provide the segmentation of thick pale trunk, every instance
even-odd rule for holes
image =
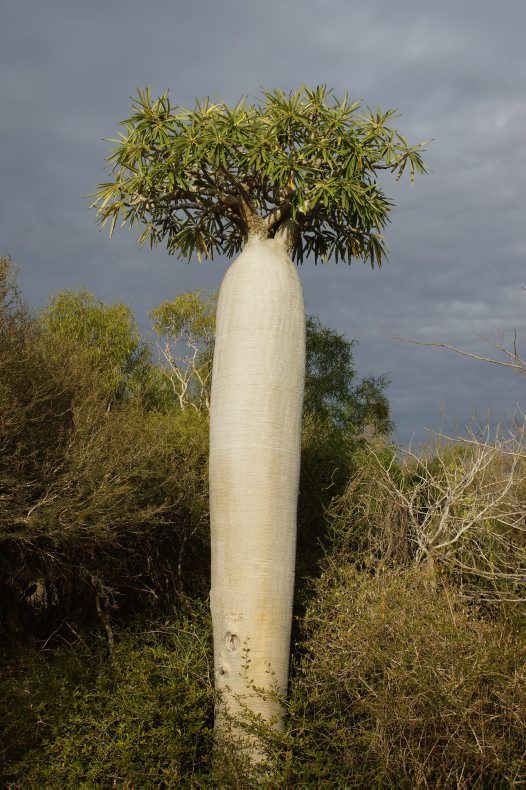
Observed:
[[[212,540],[212,571],[211,604],[214,634],[215,683],[231,713],[239,712],[241,699],[250,711],[280,720],[280,705],[254,692],[251,686],[287,690],[295,563],[296,521],[300,455],[301,420],[305,361],[305,314],[302,290],[297,271],[282,240],[252,237],[225,275],[219,295],[212,387],[210,425],[210,505]],[[216,713],[216,726],[222,727],[221,709]]]

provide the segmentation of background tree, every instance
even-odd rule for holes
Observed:
[[[149,314],[153,321],[153,328],[157,337],[159,354],[163,366],[162,370],[167,379],[174,394],[178,399],[182,411],[189,405],[196,409],[209,409],[217,295],[202,296],[200,291],[180,293],[174,300],[163,302]]]
[[[211,604],[214,627],[216,683],[228,707],[235,711],[245,695],[250,712],[280,719],[279,704],[267,694],[253,694],[255,688],[269,689],[269,669],[278,693],[286,692],[293,593],[301,422],[305,361],[305,319],[301,286],[290,256],[298,262],[311,253],[315,260],[362,258],[380,266],[384,253],[382,234],[392,205],[378,180],[379,171],[387,170],[400,176],[407,167],[411,177],[425,169],[418,146],[411,146],[389,123],[395,111],[359,113],[360,102],[338,101],[323,87],[290,93],[264,92],[261,101],[251,106],[243,99],[234,107],[206,101],[192,111],[171,106],[167,93],[153,101],[148,90],[140,92],[111,157],[113,179],[99,187],[95,203],[102,223],[143,226],[140,243],[165,241],[168,249],[185,257],[243,252],[227,272],[219,296],[212,388],[210,442],[210,497],[212,540],[212,575]]]
[[[93,366],[107,382],[108,393],[113,396],[122,396],[127,383],[146,361],[149,355],[147,349],[142,342],[136,321],[130,308],[121,302],[108,305],[85,288],[76,291],[68,290],[60,291],[52,297],[40,317],[41,326],[60,342],[73,342],[85,351]]]
[[[356,340],[347,340],[343,334],[321,324],[318,316],[308,316],[306,323],[306,370],[304,404],[304,413],[322,420],[328,420],[335,426],[343,429],[355,435],[363,431],[368,426],[372,434],[388,434],[393,427],[390,417],[388,402],[384,392],[389,380],[384,376],[363,378],[357,385],[352,349],[357,344]]]

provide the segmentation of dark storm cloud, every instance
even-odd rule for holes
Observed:
[[[129,0],[79,2],[7,0],[0,3],[1,180],[0,251],[9,252],[22,269],[21,280],[27,297],[38,307],[53,290],[84,284],[109,301],[119,297],[132,304],[143,323],[147,309],[178,290],[218,287],[227,262],[187,266],[161,251],[138,251],[130,234],[117,234],[111,241],[95,227],[85,196],[103,179],[102,161],[117,121],[126,116],[135,86],[150,84],[156,93],[169,87],[173,101],[190,105],[196,95],[235,99],[241,94],[257,94],[261,86],[291,88],[323,82],[372,104],[400,108],[399,128],[413,141],[434,137],[426,158],[433,172],[415,183],[385,184],[396,205],[387,237],[391,260],[380,273],[363,266],[303,265],[301,273],[309,312],[318,314],[325,323],[359,339],[356,356],[360,374],[390,372],[390,394],[400,441],[423,437],[425,426],[438,427],[443,412],[461,426],[475,410],[498,419],[524,401],[522,380],[506,372],[438,350],[399,343],[393,336],[449,342],[479,353],[487,350],[477,333],[510,339],[513,327],[524,328],[524,225],[526,146],[526,61],[523,44],[526,10],[523,0],[510,0],[500,6],[481,0],[433,3],[380,0],[359,4],[341,0],[307,0],[252,2],[237,0],[156,1],[147,4]]]

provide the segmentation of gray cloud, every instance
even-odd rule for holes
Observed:
[[[406,183],[386,185],[396,204],[387,237],[391,260],[380,273],[363,266],[304,265],[301,272],[308,309],[329,325],[359,340],[356,357],[360,374],[390,372],[390,394],[400,441],[425,438],[425,427],[438,427],[443,412],[461,426],[474,411],[499,419],[525,400],[523,381],[506,372],[435,349],[420,348],[395,341],[393,336],[449,342],[478,353],[488,350],[476,334],[502,333],[508,341],[514,326],[524,332],[524,225],[526,145],[526,59],[523,42],[526,8],[522,0],[510,0],[499,8],[485,0],[443,1],[438,4],[382,0],[359,4],[340,0],[271,0],[261,3],[232,0],[154,1],[120,0],[74,3],[63,0],[4,0],[0,5],[0,167],[2,187],[0,251],[9,252],[22,269],[21,281],[28,299],[38,308],[53,291],[83,283],[109,301],[120,298],[133,305],[142,323],[149,308],[178,290],[218,287],[227,261],[187,265],[159,251],[138,251],[131,234],[118,234],[111,241],[95,227],[85,196],[104,178],[102,163],[117,123],[129,111],[129,97],[138,85],[151,84],[155,93],[170,88],[173,101],[186,105],[205,95],[233,100],[242,94],[256,95],[262,86],[290,88],[323,82],[372,104],[401,108],[400,129],[412,140],[434,137],[426,158],[433,171],[412,188]]]

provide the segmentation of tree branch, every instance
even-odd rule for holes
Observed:
[[[498,360],[469,352],[451,345],[443,343],[419,341],[396,336],[392,336],[395,340],[416,345],[441,348],[451,350],[459,354],[473,359],[511,368],[516,370],[522,373],[526,372],[524,361],[520,360],[514,363]],[[499,348],[499,346],[494,347]]]
[[[289,217],[290,211],[290,200],[287,199],[271,211],[263,220],[265,227],[269,230],[276,226],[285,219]]]

